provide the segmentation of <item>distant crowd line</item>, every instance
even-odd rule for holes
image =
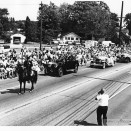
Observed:
[[[52,47],[46,49],[46,47],[41,50],[39,50],[36,48],[32,51],[24,46],[19,53],[15,49],[11,50],[8,52],[0,54],[0,78],[4,78],[4,79],[9,77],[10,78],[18,76],[15,70],[18,63],[23,64],[26,59],[29,58],[30,62],[31,60],[33,65],[32,69],[37,70],[35,71],[40,72],[41,70],[41,66],[42,68],[44,63],[45,64],[49,62],[56,62],[59,58],[59,60],[64,58],[67,59],[71,56],[79,61],[79,65],[81,65],[82,66],[87,64],[87,60],[88,61],[93,57],[100,55],[109,55],[116,56],[120,53],[121,53],[125,50],[129,50],[127,49],[129,48],[125,49],[115,46],[106,47],[102,46],[97,46],[88,48],[84,48],[86,47],[79,45],[80,46],[75,46],[71,45],[73,46],[66,46],[62,47],[59,46],[54,48]]]

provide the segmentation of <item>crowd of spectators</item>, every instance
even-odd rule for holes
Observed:
[[[24,47],[18,52],[14,49],[0,55],[0,75],[1,79],[4,75],[5,78],[9,77],[11,78],[16,76],[15,69],[18,63],[23,64],[27,57],[31,60],[33,65],[32,69],[37,70],[35,71],[40,72],[42,67],[43,63],[45,64],[49,62],[55,62],[58,60],[62,59],[63,57],[67,59],[68,59],[69,56],[72,56],[79,61],[79,65],[81,66],[85,65],[86,67],[88,61],[93,57],[97,55],[110,55],[108,54],[115,56],[120,53],[123,52],[124,49],[116,46],[105,47],[101,45],[93,47],[87,48],[81,45],[69,45],[71,46],[66,46],[48,47],[48,49],[45,47],[40,50],[36,48],[33,50]]]

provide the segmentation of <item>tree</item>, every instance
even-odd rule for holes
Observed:
[[[7,18],[8,14],[8,10],[4,8],[5,9],[0,9],[0,32],[1,38],[5,30],[6,32],[8,29],[8,16]]]
[[[60,31],[58,30],[60,30],[59,25],[58,9],[57,6],[54,5],[54,3],[50,2],[50,5],[43,4],[42,8],[39,10],[39,14],[37,20],[38,18],[38,36],[40,36],[41,20],[42,17],[42,30],[43,40],[47,40],[44,42],[48,42],[49,43],[51,39],[57,36]]]
[[[0,39],[4,39],[6,41],[10,40],[9,39],[9,38],[6,34],[6,33],[9,29],[9,21],[8,16],[9,14],[7,9],[5,8],[1,9],[0,7]]]
[[[81,35],[83,38],[87,39],[88,35],[94,34],[98,37],[101,37],[105,35],[106,33],[106,27],[108,23],[108,19],[110,11],[108,6],[103,2],[89,1],[77,1],[72,5],[65,4],[61,5],[59,12],[60,12],[61,23],[60,24],[63,32],[73,31],[74,32]]]
[[[32,40],[31,39],[31,22],[29,17],[27,15],[25,23],[25,31],[26,41],[25,42]]]
[[[119,19],[117,14],[113,13],[110,14],[108,29],[108,36],[111,41],[114,36],[116,37],[117,29],[118,27],[119,29]],[[118,40],[117,39],[117,41],[118,41]]]
[[[60,7],[56,7],[53,3],[50,3],[50,5],[46,5],[44,4],[42,8],[42,14],[40,9],[39,11],[38,22],[39,31],[40,33],[40,24],[41,14],[42,16],[42,25],[43,23],[42,29],[43,39],[45,39],[49,40],[54,37],[58,35],[59,32],[63,33],[72,32],[73,32],[81,36],[83,40],[84,39],[91,39],[92,35],[93,36],[97,39],[104,37],[110,39],[114,34],[116,32],[115,29],[118,25],[118,21],[119,21],[118,17],[115,13],[111,13],[109,8],[107,4],[101,1],[77,1],[72,5],[65,3],[61,4]]]
[[[16,26],[15,19],[12,17],[8,18],[9,20],[9,31],[13,31],[16,30]]]
[[[31,23],[30,34],[30,41],[34,42],[38,42],[37,33],[37,22],[35,21],[31,21],[30,25]]]
[[[4,9],[0,9],[0,23],[2,24],[3,30],[4,31],[8,31],[9,28],[8,23],[9,25],[8,16],[9,14],[7,9],[5,7]]]
[[[129,31],[129,35],[131,35],[131,13],[129,13],[125,15],[125,19],[124,20],[126,27]]]

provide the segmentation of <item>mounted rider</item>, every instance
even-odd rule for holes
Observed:
[[[31,60],[31,57],[27,56],[24,62],[24,66],[27,71],[27,77],[29,83],[29,79],[31,75],[31,71],[33,64]]]

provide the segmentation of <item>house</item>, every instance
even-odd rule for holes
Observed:
[[[68,33],[61,35],[62,34],[58,35],[58,36],[57,40],[62,41],[62,43],[66,44],[70,44],[74,43],[79,44],[80,43],[80,39],[81,37],[76,34],[72,32],[70,33]]]
[[[11,35],[11,42],[10,47],[11,49],[16,48],[22,48],[23,45],[21,44],[25,42],[26,37],[23,35],[19,33],[18,33],[16,34]]]
[[[18,33],[16,34],[11,35],[11,44],[17,44],[24,43],[26,38],[24,35]]]
[[[92,47],[97,46],[98,42],[99,41],[91,40],[86,40],[84,44],[86,49],[87,48],[88,48]]]
[[[4,44],[6,42],[2,39],[0,39],[0,44]]]

